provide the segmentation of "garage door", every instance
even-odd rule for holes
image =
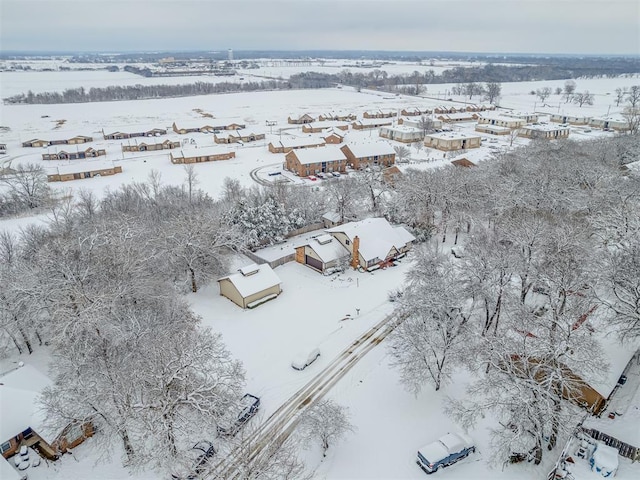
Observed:
[[[317,269],[317,270],[322,271],[323,269],[322,262],[310,256],[306,255],[305,256],[305,263],[310,266]]]

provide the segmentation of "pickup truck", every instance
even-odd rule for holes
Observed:
[[[441,467],[447,467],[466,457],[476,450],[470,438],[463,434],[457,433],[448,433],[435,441],[419,449],[417,455],[417,463],[424,472],[428,474],[434,473]]]

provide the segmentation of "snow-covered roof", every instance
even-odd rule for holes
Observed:
[[[479,118],[501,121],[507,123],[516,121],[520,121],[524,122],[525,120],[518,116],[513,116],[505,113],[492,111],[486,111],[477,114]]]
[[[371,142],[355,143],[346,145],[356,158],[362,158],[380,155],[388,155],[395,154],[394,148],[388,142],[380,141]]]
[[[377,259],[384,260],[393,247],[399,250],[415,239],[412,235],[401,226],[395,227],[391,226],[385,218],[370,218],[357,222],[351,222],[325,230],[330,233],[344,233],[352,242],[356,236],[360,239],[359,252],[366,261]]]
[[[56,437],[48,434],[48,430],[43,428],[45,416],[43,409],[37,402],[37,398],[44,389],[52,384],[51,380],[35,368],[29,365],[25,365],[11,371],[0,377],[0,404],[2,408],[0,412],[0,442],[3,442],[17,435],[30,427],[35,431],[46,441],[50,444]]]
[[[474,138],[481,138],[477,135],[468,134],[463,132],[441,132],[439,133],[435,133],[429,134],[425,137],[429,138],[429,137],[437,139],[454,140],[460,140]]]
[[[381,132],[383,130],[389,131],[409,133],[422,133],[422,130],[419,128],[406,125],[402,124],[402,125],[389,126],[385,126],[381,128]]]
[[[618,123],[627,124],[628,122],[627,120],[621,117],[609,116],[604,116],[602,117],[593,117],[591,120],[594,122],[614,122]]]
[[[61,175],[94,171],[110,169],[114,168],[114,163],[109,161],[93,160],[89,161],[83,162],[70,161],[74,163],[47,168],[48,174],[53,174],[57,173]]]
[[[338,161],[346,161],[347,159],[345,155],[340,148],[336,146],[328,145],[328,146],[316,148],[295,150],[290,153],[291,155],[295,155],[301,164],[305,165],[323,162]]]
[[[340,221],[340,214],[339,214],[336,212],[326,212],[322,217],[322,218],[332,222],[336,222]]]
[[[474,118],[474,116],[477,116],[477,113],[471,112],[459,112],[455,113],[443,114],[438,115],[438,118],[442,117],[443,118],[456,119],[460,120],[461,119],[470,119],[470,120]]]
[[[390,125],[394,122],[392,118],[363,118],[358,120],[357,120],[353,123],[360,124],[365,126],[378,125]]]
[[[561,131],[570,130],[569,127],[563,127],[558,125],[546,124],[541,124],[539,125],[526,125],[520,128],[524,129],[522,130],[541,131],[547,132],[552,131]]]
[[[326,121],[319,121],[306,124],[306,126],[316,129],[320,128],[322,129],[326,129],[334,127],[348,127],[351,123],[344,121],[340,121],[328,120]]]
[[[301,147],[310,146],[324,145],[325,143],[323,139],[315,137],[295,137],[291,136],[285,137],[284,136],[278,141],[271,142],[275,145],[280,145],[285,148]]]
[[[219,279],[218,281],[229,280],[236,288],[241,295],[245,298],[282,283],[278,276],[268,264],[257,265],[253,264],[242,268],[239,272]],[[243,274],[241,270],[245,270],[248,274]],[[254,271],[256,273],[248,273]]]
[[[105,127],[102,129],[106,135],[109,135],[117,133],[128,133],[126,134],[147,132],[155,130],[163,130],[167,131],[169,129],[166,127],[160,126],[157,124],[147,124],[149,125],[141,124],[137,124],[135,125],[129,125],[117,127]]]
[[[187,158],[203,156],[208,156],[224,154],[230,151],[226,148],[215,146],[207,146],[201,147],[189,146],[185,146],[180,149],[180,153],[182,157]],[[175,157],[181,156],[175,152],[173,155]]]
[[[497,125],[485,124],[480,124],[480,123],[476,126],[476,130],[479,129],[490,130],[496,132],[511,132],[512,128]]]
[[[306,244],[313,249],[321,260],[325,263],[328,263],[338,259],[343,258],[349,255],[349,251],[338,241],[332,236],[328,234],[324,234],[313,239]]]

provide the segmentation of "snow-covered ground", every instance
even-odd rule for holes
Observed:
[[[303,135],[299,127],[286,124],[287,115],[342,110],[359,114],[372,108],[399,109],[405,106],[435,106],[443,102],[450,85],[429,86],[426,96],[435,98],[395,97],[371,91],[357,92],[350,88],[317,90],[261,92],[140,101],[61,105],[3,105],[0,112],[1,124],[12,130],[0,134],[0,142],[8,144],[8,158],[12,163],[35,162],[50,168],[66,162],[44,162],[40,155],[48,149],[21,148],[21,142],[31,138],[62,138],[81,134],[94,136],[93,145],[108,149],[108,158],[123,167],[122,175],[50,184],[63,192],[83,188],[93,190],[98,196],[125,183],[145,180],[151,169],[159,170],[165,183],[180,184],[184,181],[183,167],[171,164],[167,153],[121,154],[121,141],[102,141],[101,130],[117,130],[142,124],[169,127],[174,122],[209,122],[193,109],[199,108],[217,118],[231,119],[269,132],[266,141],[231,147],[238,155],[233,160],[196,164],[200,188],[218,198],[225,177],[237,178],[245,186],[254,184],[250,173],[257,168],[266,171],[280,168],[285,155],[268,153],[267,142],[292,133]],[[274,269],[282,280],[283,294],[256,309],[244,311],[220,295],[214,283],[187,297],[195,312],[202,316],[204,324],[221,333],[231,352],[243,362],[247,371],[247,391],[262,397],[262,417],[268,416],[350,342],[392,310],[386,292],[401,286],[410,258],[396,267],[365,274],[353,272],[325,277],[295,262]],[[331,449],[324,461],[313,449],[304,455],[320,478],[395,478],[425,478],[415,462],[416,449],[456,427],[442,412],[446,396],[460,397],[469,378],[464,372],[456,376],[451,384],[438,393],[428,386],[417,397],[405,391],[391,367],[384,343],[377,347],[334,387],[331,396],[349,408],[357,430]],[[561,112],[600,115],[620,111],[614,104],[614,89],[640,83],[638,78],[578,80],[578,91],[589,90],[596,95],[595,106],[580,109],[553,96],[545,102],[552,107],[540,107],[529,91],[546,86],[562,86],[563,81],[503,84],[502,106],[525,111]],[[91,439],[54,465],[43,465],[28,473],[31,480],[79,478],[123,479],[157,478],[152,474],[132,474],[121,467],[117,453],[109,463],[96,465],[95,439]],[[478,448],[478,453],[438,474],[450,479],[489,478],[543,479],[555,460],[549,455],[548,464],[535,469],[529,464],[512,466],[504,470],[487,466],[490,417],[470,433]],[[440,151],[411,148],[412,163],[400,167],[432,168],[450,162]],[[317,344],[323,353],[318,361],[300,373],[289,366],[301,344]],[[489,139],[483,147],[464,155],[474,162],[489,158],[492,152],[508,148],[508,139],[478,134]],[[31,222],[46,221],[46,212],[38,216],[0,220],[0,230],[16,230]],[[9,90],[19,87],[21,73],[3,73],[0,82]],[[377,131],[350,132],[346,141],[376,141]],[[24,360],[46,371],[46,350]],[[199,147],[214,145],[212,135],[195,134],[182,137],[193,138]],[[571,138],[586,138],[609,133],[572,129]],[[123,74],[100,71],[104,84]],[[473,132],[474,122],[453,126],[458,131]],[[39,85],[45,90],[48,72],[37,72]],[[78,86],[91,87],[87,81],[95,72],[76,72],[87,76]],[[56,120],[67,120],[60,129],[53,129]],[[3,368],[18,359],[12,358],[0,363]],[[57,88],[68,88],[68,76]],[[266,127],[266,120],[278,122],[274,127]],[[210,432],[202,432],[202,438],[210,438]],[[237,259],[238,267],[249,260]],[[304,181],[288,175],[290,181]]]

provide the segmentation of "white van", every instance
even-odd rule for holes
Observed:
[[[294,369],[298,370],[302,370],[315,361],[320,355],[320,350],[316,347],[309,347],[299,352],[294,358],[291,365]]]

